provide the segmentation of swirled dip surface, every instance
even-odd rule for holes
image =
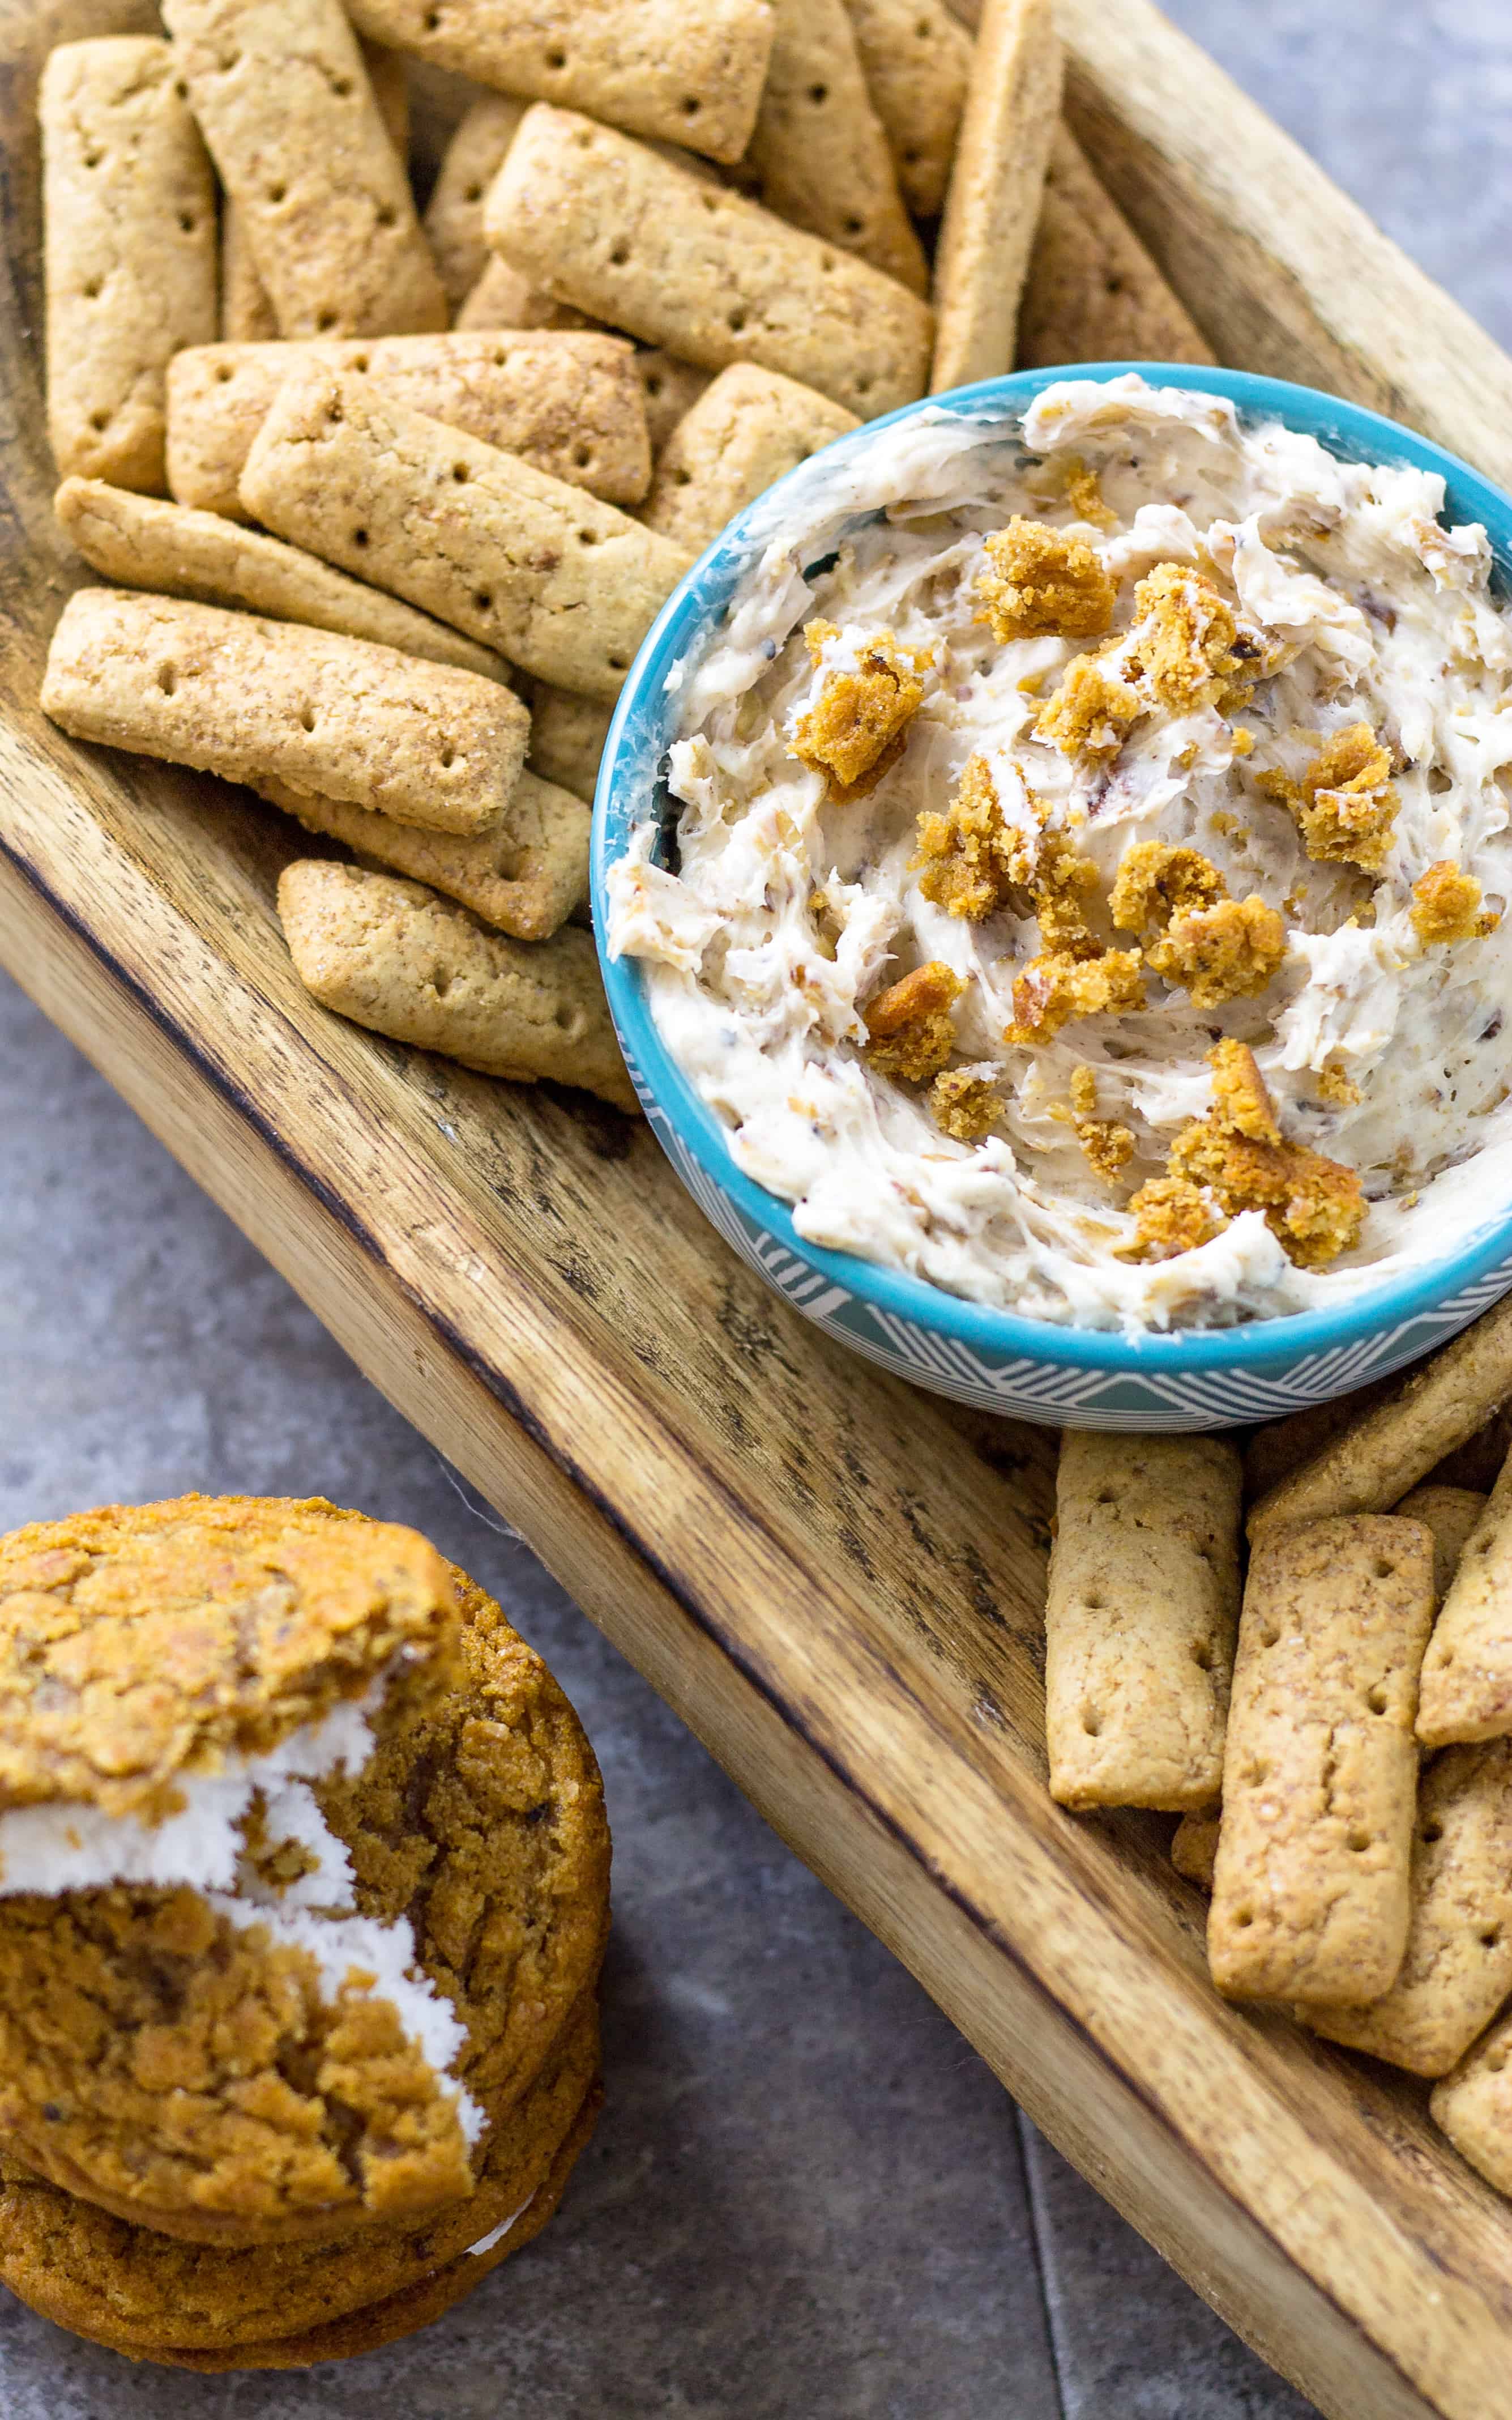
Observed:
[[[1210,1326],[1329,1304],[1451,1249],[1504,1206],[1512,1178],[1509,778],[1512,624],[1490,594],[1485,532],[1442,525],[1443,482],[1415,469],[1345,463],[1278,424],[1242,425],[1227,400],[1124,379],[1052,385],[1019,422],[972,423],[927,411],[797,485],[798,505],[775,505],[725,621],[677,672],[675,872],[655,861],[649,823],[611,874],[610,949],[642,959],[656,1026],[753,1179],[793,1202],[799,1233],[988,1303],[1085,1326]]]

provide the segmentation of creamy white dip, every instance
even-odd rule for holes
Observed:
[[[801,486],[799,506],[774,506],[724,621],[670,677],[680,709],[671,763],[676,872],[656,862],[657,828],[646,821],[610,876],[609,949],[643,961],[651,1010],[669,1050],[723,1123],[739,1168],[793,1204],[799,1233],[982,1302],[1086,1327],[1210,1326],[1328,1305],[1449,1251],[1512,1200],[1512,919],[1482,937],[1427,944],[1412,922],[1414,884],[1445,861],[1479,881],[1488,923],[1512,897],[1512,620],[1490,597],[1485,531],[1442,526],[1443,481],[1414,469],[1346,463],[1276,423],[1243,426],[1227,400],[1124,379],[1052,385],[1020,421],[983,424],[927,410]],[[1207,1009],[1146,968],[1144,1008],[1077,1017],[1035,1043],[1008,1042],[1014,983],[1042,946],[1036,917],[1011,905],[975,923],[925,897],[917,859],[920,813],[947,811],[969,758],[984,756],[1009,819],[1028,800],[1097,867],[1104,899],[1133,845],[1153,840],[1199,849],[1239,900],[1256,896],[1285,920],[1286,956],[1263,993]],[[1173,1140],[1212,1100],[1208,1054],[1221,1037],[1252,1047],[1285,1135],[1357,1172],[1369,1208],[1355,1243],[1324,1266],[1299,1267],[1256,1208],[1232,1215],[1211,1240],[1165,1259],[1131,1261],[1134,1189],[1163,1173]],[[1169,564],[1200,568],[1245,628],[1288,659],[1236,707],[1142,715],[1113,755],[1068,755],[1034,729],[1068,662],[1128,628],[1136,582]],[[902,754],[869,797],[844,806],[792,751],[795,729],[830,673],[882,630],[932,658]],[[1111,638],[996,637],[980,616],[986,538],[1015,514],[1075,533],[1119,583]],[[999,1086],[1000,1114],[980,1141],[943,1133],[923,1092],[867,1064],[865,1008],[884,987],[932,960],[960,975],[955,1058]],[[1264,773],[1300,780],[1329,736],[1364,721],[1390,752],[1396,812],[1380,867],[1316,861]],[[1068,1109],[1077,1069],[1091,1069],[1099,1119],[1122,1126],[1134,1148],[1116,1182],[1091,1165]],[[816,665],[802,630],[817,618],[839,628]],[[1068,476],[1076,457],[1097,485]]]

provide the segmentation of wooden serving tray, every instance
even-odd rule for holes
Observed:
[[[719,1758],[778,1830],[907,1962],[1049,2135],[1257,2350],[1338,2420],[1504,2420],[1512,2405],[1512,2214],[1428,2126],[1418,2086],[1313,2040],[1277,2017],[1223,2006],[1205,1979],[1202,1901],[1167,1865],[1168,1820],[1068,1817],[1044,1792],[1040,1621],[1054,1441],[1045,1432],[973,1419],[846,1356],[762,1286],[701,1218],[646,1131],[576,1096],[496,1085],[373,1038],[315,1008],[295,982],[271,911],[278,866],[311,845],[240,792],[69,743],[35,709],[47,635],[77,574],[52,527],[39,384],[35,69],[51,40],[154,22],[130,0],[0,0],[0,132],[9,280],[0,334],[7,532],[0,575],[0,958],[303,1295],[362,1368],[521,1530],[577,1599]],[[1512,481],[1512,364],[1145,0],[1064,0],[1072,116],[1101,170],[1227,361],[1322,385],[1387,410]]]

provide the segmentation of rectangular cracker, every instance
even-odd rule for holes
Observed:
[[[531,285],[528,279],[499,256],[490,253],[477,280],[457,311],[454,325],[460,332],[525,330],[606,333],[599,322]]]
[[[638,350],[635,364],[642,387],[654,463],[679,423],[706,390],[714,374],[710,370],[680,361],[660,347]]]
[[[935,258],[934,289],[937,327],[930,391],[938,393],[1009,371],[1013,367],[1018,307],[1040,212],[1045,173],[1059,112],[1062,63],[1050,0],[983,0],[972,72]]]
[[[1390,1991],[1370,2005],[1313,2010],[1306,2020],[1318,2033],[1423,2076],[1443,2077],[1457,2064],[1512,1992],[1512,1740],[1451,1747],[1427,1766],[1420,1787],[1412,1856],[1410,1928],[1403,1963]]]
[[[483,208],[486,193],[501,166],[528,105],[524,100],[501,93],[486,93],[477,99],[459,120],[442,159],[424,220],[424,230],[454,312],[474,289],[491,256],[484,231]]]
[[[461,628],[538,677],[607,701],[613,698],[656,613],[692,560],[687,552],[584,492],[545,475],[521,459],[388,400],[365,378],[310,368],[285,381],[248,456],[240,489],[243,505],[269,527]]]
[[[1019,312],[1016,367],[1091,361],[1143,360],[1211,364],[1216,355],[1098,178],[1063,123],[1056,132]]]
[[[648,137],[659,137],[722,162],[740,161],[751,138],[775,31],[770,0],[351,0],[350,14],[361,31],[505,93],[559,102]]]
[[[1510,1458],[1465,1543],[1424,1661],[1417,1726],[1418,1738],[1426,1748],[1489,1739],[1512,1732],[1512,1626],[1507,1618],[1508,1591],[1512,1585],[1512,1462]]]
[[[1181,1811],[1209,1809],[1218,1798],[1239,1596],[1240,1456],[1229,1443],[1214,1436],[1171,1437],[1067,1431],[1062,1439],[1057,1483],[1057,1532],[1050,1561],[1046,1614],[1046,1726],[1051,1794],[1066,1807],[1136,1806]]]
[[[164,483],[164,380],[168,361],[180,347],[206,342],[216,327],[217,226],[211,165],[193,116],[178,90],[169,44],[150,38],[119,37],[68,43],[51,51],[39,87],[45,240],[47,413],[50,441],[59,473],[99,476],[144,492],[161,492]]]
[[[179,355],[169,368],[167,464],[172,491],[179,502],[245,520],[238,490],[248,452],[285,378],[311,367],[363,376],[391,400],[517,455],[554,477],[616,502],[634,503],[645,495],[652,469],[642,386],[629,345],[609,335],[455,333],[348,342],[193,349]]]
[[[1490,2028],[1466,2056],[1458,2070],[1436,2086],[1428,2101],[1431,2118],[1464,2158],[1502,2194],[1512,2195],[1512,2017],[1510,2013]]]
[[[903,201],[886,133],[872,103],[844,0],[776,0],[777,31],[754,132],[746,158],[763,205],[787,221],[870,262],[922,297],[929,292],[929,265]]]
[[[713,190],[629,137],[568,112],[538,105],[526,116],[485,207],[489,242],[536,285],[678,358],[715,370],[745,359],[795,379],[861,415],[877,415],[921,395],[927,376],[933,323],[928,305],[878,270],[779,220],[734,192]]]
[[[972,66],[972,43],[942,0],[844,0],[872,101],[889,145],[902,194],[910,209],[922,218],[935,218],[944,204]]]
[[[702,551],[737,513],[786,473],[840,436],[859,426],[854,415],[810,389],[749,363],[722,370],[673,431],[660,456],[649,494],[640,515],[645,524],[696,553]]]
[[[42,710],[73,737],[186,765],[254,786],[269,777],[442,830],[475,833],[500,821],[524,758],[529,717],[519,699],[497,682],[355,639],[156,596],[90,587],[71,597],[54,633],[41,696]]]
[[[1436,1603],[1442,1606],[1452,1585],[1466,1545],[1486,1509],[1487,1496],[1479,1491],[1446,1484],[1425,1484],[1412,1491],[1395,1509],[1399,1517],[1420,1520],[1428,1528],[1434,1542],[1434,1579]]]
[[[231,195],[225,196],[222,211],[221,287],[221,337],[228,342],[261,342],[278,338],[278,318],[258,272],[242,209]],[[363,40],[359,46],[381,118],[401,163],[409,162],[409,98],[406,62],[400,54]]]
[[[1232,1996],[1358,2006],[1389,1991],[1402,1962],[1409,1925],[1411,1846],[1417,1773],[1413,1730],[1419,1668],[1432,1617],[1432,1539],[1423,1524],[1366,1514],[1311,1523],[1267,1533],[1255,1551],[1243,1598],[1223,1775],[1221,1827],[1208,1933],[1210,1967],[1218,1989]]]
[[[519,940],[545,940],[582,907],[587,898],[590,814],[576,797],[526,770],[517,776],[502,817],[490,830],[471,837],[439,833],[269,779],[257,785],[262,796],[310,830],[341,841],[363,857],[458,900],[485,922]]]
[[[1394,1382],[1389,1393],[1329,1437],[1306,1461],[1277,1481],[1254,1506],[1247,1522],[1252,1542],[1271,1526],[1342,1513],[1382,1510],[1396,1504],[1446,1455],[1461,1446],[1512,1394],[1512,1296],[1507,1296],[1409,1375]]]
[[[285,869],[278,886],[278,909],[297,972],[311,993],[326,1006],[391,1039],[440,1053],[480,1072],[530,1082],[545,1078],[584,1088],[627,1109],[638,1106],[612,1029],[591,935],[566,926],[548,940],[523,944],[485,929],[461,907],[417,883],[326,861],[299,861]]]
[[[311,554],[220,517],[77,477],[62,484],[54,501],[57,518],[73,545],[96,571],[114,583],[244,611],[355,637],[502,682],[509,669],[501,659],[453,629],[383,592],[353,581]]]
[[[1205,1892],[1211,1894],[1221,1820],[1219,1812],[1210,1815],[1184,1815],[1178,1825],[1171,1843],[1171,1861],[1177,1871]]]
[[[580,696],[538,681],[531,688],[532,723],[528,760],[532,768],[551,783],[559,783],[591,807],[594,801],[601,759],[613,712],[613,705]]]
[[[449,318],[446,298],[416,216],[406,167],[391,141],[357,42],[338,0],[163,0],[176,62],[225,189],[242,212],[245,237],[284,336],[375,335],[390,331],[441,329]]]

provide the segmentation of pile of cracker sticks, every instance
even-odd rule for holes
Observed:
[[[1171,1853],[1179,1870],[1211,1894],[1206,1937],[1212,1981],[1231,1999],[1281,2005],[1317,2034],[1434,2082],[1428,2107],[1436,2123],[1492,2185],[1512,2195],[1512,1299],[1496,1307],[1412,1375],[1257,1432],[1245,1457],[1227,1438],[1069,1433],[1062,1442],[1047,1607],[1046,1710],[1051,1793],[1070,1808],[1139,1807],[1180,1813]],[[1248,1573],[1241,1579],[1242,1502],[1247,1492]]]
[[[589,806],[613,701],[652,618],[701,549],[768,484],[866,416],[1025,362],[1211,356],[1058,119],[1061,65],[1048,0],[987,0],[975,45],[939,0],[163,0],[166,37],[83,39],[54,50],[41,79],[49,415],[62,526],[105,586],[79,590],[56,628],[41,703],[68,733],[241,782],[357,860],[297,860],[280,880],[278,907],[298,973],[318,1001],[377,1032],[502,1077],[563,1079],[634,1108],[585,929]],[[409,59],[474,80],[422,218],[407,160]]]

